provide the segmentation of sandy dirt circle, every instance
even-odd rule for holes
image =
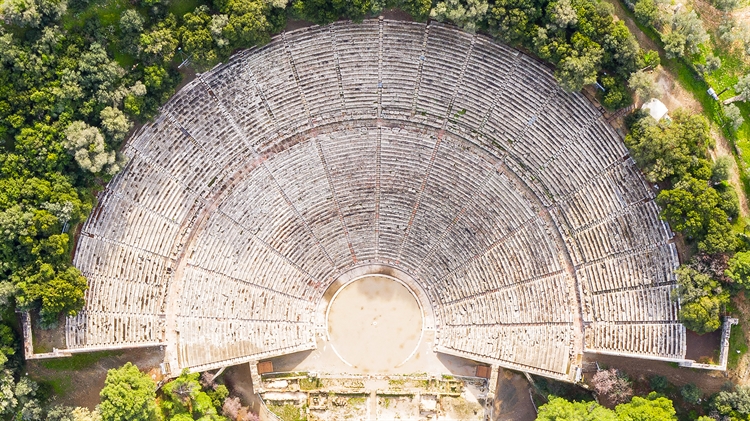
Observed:
[[[423,325],[421,308],[412,292],[402,283],[389,277],[378,275],[373,275],[358,279],[344,286],[337,292],[329,306],[327,315],[328,335],[331,344],[340,358],[350,365],[367,372],[382,372],[397,367],[407,360],[419,345]]]

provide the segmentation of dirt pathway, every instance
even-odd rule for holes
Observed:
[[[660,65],[656,70],[656,81],[660,88],[662,93],[659,98],[671,111],[682,108],[698,113],[703,113],[703,106],[696,100],[692,94],[675,81],[675,77]],[[747,217],[750,213],[748,205],[748,198],[740,179],[739,170],[736,165],[734,152],[730,144],[716,126],[712,122],[711,135],[716,144],[714,150],[709,151],[713,159],[725,156],[730,157],[733,164],[731,169],[729,182],[734,187],[738,194],[740,203],[740,212],[742,217]],[[636,38],[641,48],[646,49],[657,50],[662,58],[665,52],[658,45],[639,29],[635,22],[628,15],[619,0],[605,0],[614,6],[616,17],[624,22],[627,27]],[[693,0],[694,7],[700,12],[701,16],[711,27],[717,27],[722,19],[721,14],[705,0]],[[744,17],[750,19],[750,6],[732,12],[736,19]]]

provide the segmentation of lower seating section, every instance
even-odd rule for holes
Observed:
[[[677,320],[678,306],[671,298],[671,294],[675,287],[671,285],[662,286],[616,291],[596,294],[591,297],[591,315],[585,318],[589,320],[600,321],[606,320],[617,322],[640,321],[657,322]]]
[[[561,210],[567,226],[575,231],[595,221],[601,220],[614,213],[639,202],[651,199],[654,195],[645,184],[633,160],[627,160],[613,167],[586,183],[564,200],[558,202],[557,207]]]
[[[155,345],[163,343],[164,339],[165,321],[163,316],[152,314],[120,314],[109,312],[100,313],[84,310],[76,316],[68,318],[66,322],[66,344],[70,349],[83,348],[118,347],[122,348]]]
[[[293,253],[283,254],[252,235],[252,228],[242,227],[215,213],[208,221],[204,230],[196,240],[194,248],[189,251],[189,262],[193,265],[217,273],[296,297],[308,299],[319,296],[321,291],[315,289],[317,277],[314,269],[329,265],[320,254],[303,248],[295,249]]]
[[[666,242],[670,237],[670,233],[664,222],[659,219],[659,209],[654,201],[639,203],[579,231],[571,234],[576,246],[571,247],[574,264],[580,264],[609,257],[617,254],[633,252],[649,246]]]
[[[570,303],[567,296],[567,291],[559,286],[566,284],[565,274],[560,273],[525,282],[510,285],[483,293],[452,303],[446,304],[441,310],[443,323],[453,326],[458,325],[482,325],[509,324],[571,322]]]
[[[309,301],[299,298],[286,295],[268,287],[263,287],[193,266],[188,266],[185,271],[182,289],[180,315],[211,318],[246,319],[264,321],[281,321],[310,322],[309,318],[312,313],[312,306]]]
[[[615,255],[605,259],[592,262],[578,267],[577,274],[584,293],[595,293],[649,286],[655,286],[674,283],[673,271],[677,265],[677,252],[674,244],[660,244],[634,252],[621,255]]]
[[[505,363],[516,369],[555,376],[567,373],[570,359],[570,347],[572,328],[566,324],[543,324],[539,325],[513,326],[500,325],[443,327],[440,332],[440,343],[439,348],[451,353],[457,353],[466,357],[479,359],[488,358]]]
[[[74,261],[89,281],[85,310],[66,322],[67,347],[88,349],[166,344],[174,370],[211,368],[315,348],[315,312],[328,287],[342,274],[370,263],[412,275],[435,319],[439,351],[556,378],[571,379],[580,349],[648,358],[681,359],[685,352],[685,328],[678,323],[679,304],[671,299],[678,259],[669,228],[660,219],[654,195],[610,126],[582,95],[562,92],[546,66],[513,49],[439,23],[400,22],[380,19],[304,28],[279,35],[266,46],[244,51],[189,83],[123,147],[131,162],[99,195],[99,204],[81,230]]]
[[[511,233],[535,218],[535,212],[528,201],[504,174],[494,171],[484,180],[481,188],[475,192],[462,215],[456,220],[451,228],[429,253],[419,266],[425,278],[439,279],[457,268],[465,259],[481,255],[504,239]],[[456,254],[454,250],[463,250],[462,256]]]
[[[179,316],[177,322],[177,330],[179,334],[178,360],[181,367],[198,367],[218,362],[228,362],[239,357],[259,357],[268,356],[270,351],[276,354],[285,354],[311,348],[312,334],[309,324],[303,323],[252,320],[244,319],[221,319],[190,316]]]
[[[587,351],[593,352],[616,353],[620,355],[628,355],[648,358],[683,359],[686,351],[685,339],[686,331],[684,325],[674,323],[644,324],[627,324],[595,323],[586,327],[585,332],[586,337],[585,342]]]
[[[491,248],[466,261],[456,263],[450,272],[439,278],[430,280],[440,301],[447,302],[464,298],[538,278],[562,270],[562,265],[555,245],[546,233],[543,221],[535,219],[502,239]],[[562,284],[557,286],[564,289]]]

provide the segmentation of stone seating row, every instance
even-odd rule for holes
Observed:
[[[616,254],[634,251],[644,247],[666,243],[672,235],[663,221],[659,219],[659,209],[655,202],[650,201],[636,204],[626,209],[619,214],[615,214],[592,226],[581,230],[573,235],[574,246],[569,248],[574,264],[579,265],[608,257]]]
[[[570,303],[567,296],[566,283],[566,276],[563,272],[550,276],[539,278],[526,282],[488,291],[454,303],[446,303],[441,309],[441,321],[446,325],[482,325],[562,322],[571,322]]]
[[[654,286],[674,283],[673,271],[677,265],[675,244],[660,244],[632,253],[618,255],[577,267],[577,275],[584,294],[626,289],[641,286]]]
[[[554,373],[566,373],[568,368],[571,336],[571,326],[567,324],[542,324],[538,325],[514,326],[495,325],[491,326],[462,326],[456,327],[446,326],[441,328],[439,338],[440,346],[452,350],[456,350],[483,357],[488,357],[501,361],[525,366]]]
[[[100,204],[94,218],[90,218],[85,224],[81,231],[82,235],[108,239],[112,241],[119,242],[163,256],[170,256],[174,239],[179,229],[178,224],[145,208],[138,206],[126,198],[110,190],[106,190],[97,196]]]
[[[641,357],[651,357],[671,359],[684,359],[686,348],[685,336],[686,331],[684,326],[678,323],[630,324],[594,323],[585,327],[585,348],[589,351],[611,353],[622,355],[632,354]]]
[[[601,220],[614,213],[624,208],[639,202],[651,199],[655,196],[644,183],[643,179],[633,160],[629,159],[611,168],[580,187],[580,188],[565,199],[558,202],[557,207],[561,210],[564,221],[571,230],[576,230],[588,224]]]
[[[118,196],[123,197],[143,208],[148,209],[179,225],[184,219],[192,207],[199,199],[194,193],[184,188],[172,177],[162,169],[155,167],[138,155],[134,155],[129,158],[126,169],[116,175],[106,187],[107,191],[116,192]],[[95,211],[100,212],[99,207]]]
[[[181,367],[193,367],[216,362],[230,360],[239,356],[249,356],[271,352],[279,354],[291,352],[300,345],[309,344],[313,339],[310,324],[285,322],[214,318],[204,318],[188,316],[180,316],[177,320],[177,330],[179,334],[178,353],[178,360]]]
[[[591,295],[590,302],[590,311],[584,313],[584,320],[593,321],[632,322],[636,321],[653,322],[670,322],[678,319],[679,306],[672,298],[671,293],[675,289],[675,285],[665,285],[600,293]]]
[[[85,309],[75,316],[67,318],[65,331],[67,347],[72,349],[79,348],[92,348],[117,346],[122,347],[152,345],[163,343],[164,339],[165,322],[163,316],[152,314],[136,314],[105,312],[92,312]]]
[[[182,282],[179,313],[184,316],[275,321],[309,322],[312,314],[312,305],[309,301],[299,298],[286,295],[270,288],[207,271],[200,268],[188,265],[185,270]]]
[[[195,241],[195,245],[189,255],[189,263],[213,272],[249,282],[293,296],[310,299],[321,293],[308,285],[317,283],[318,278],[304,269],[315,269],[320,265],[330,265],[326,262],[320,263],[325,257],[309,249],[306,254],[299,250],[298,256],[289,256],[281,254],[268,245],[252,237],[249,229],[240,227],[219,216],[211,216],[206,228]]]

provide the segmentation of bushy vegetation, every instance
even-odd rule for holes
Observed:
[[[570,421],[574,420],[587,421],[643,421],[647,420],[662,421],[677,420],[676,413],[671,400],[652,391],[646,398],[635,396],[628,402],[617,405],[613,411],[595,402],[573,402],[560,398],[554,397],[550,399],[549,403],[540,406],[536,421]]]
[[[681,303],[679,316],[682,323],[689,329],[701,334],[717,330],[721,325],[721,317],[730,299],[730,293],[741,290],[750,274],[750,259],[746,250],[748,245],[732,226],[740,215],[738,194],[728,182],[731,161],[725,159],[709,162],[708,148],[712,146],[708,120],[704,116],[676,110],[670,119],[663,119],[658,122],[644,113],[638,113],[630,119],[630,132],[624,140],[632,155],[642,169],[648,181],[661,184],[662,188],[656,199],[662,209],[661,216],[673,230],[679,232],[697,255],[677,270],[678,287],[673,293],[673,298]]]

